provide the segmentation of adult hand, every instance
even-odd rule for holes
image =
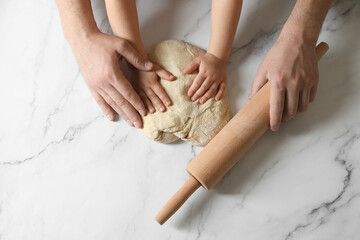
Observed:
[[[289,39],[279,38],[260,65],[252,84],[252,90],[248,98],[251,99],[267,81],[270,81],[270,126],[273,131],[277,131],[280,127],[281,121],[285,122],[292,118],[298,112],[302,112],[307,109],[309,102],[313,101],[315,97],[318,85],[318,67],[315,49],[315,45],[302,42],[300,39]]]
[[[120,69],[121,60],[124,58],[132,65],[137,68],[146,71],[151,71],[154,65],[142,57],[131,45],[127,40],[118,37],[112,36],[97,31],[88,35],[86,39],[82,39],[72,45],[79,67],[88,88],[103,112],[111,121],[115,120],[115,111],[130,125],[138,128],[142,128],[142,120],[140,114],[145,116],[147,112],[145,107],[139,96],[133,88],[130,82],[124,76]]]

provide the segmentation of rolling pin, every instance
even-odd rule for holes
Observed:
[[[190,176],[185,183],[174,195],[159,212],[154,219],[161,225],[167,221],[183,204],[201,185],[207,190],[211,189],[230,169],[244,154],[266,131],[269,127],[270,120],[269,116],[270,106],[269,102],[270,90],[270,85],[268,81],[258,92],[223,128],[206,146],[189,164],[186,169]],[[326,43],[322,42],[316,48],[316,53],[318,60],[325,54],[329,47]]]

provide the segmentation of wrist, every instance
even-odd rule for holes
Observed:
[[[280,37],[279,35],[278,41],[281,41],[290,42],[295,45],[303,45],[313,47],[315,47],[318,39],[318,35],[313,33],[309,30],[304,27],[299,26],[295,27],[284,26],[284,28],[281,32]]]
[[[320,33],[322,23],[318,18],[318,16],[313,16],[305,9],[300,12],[298,10],[294,9],[292,14],[286,22],[280,34],[279,39],[292,42],[315,47]]]
[[[205,55],[209,55],[213,58],[214,58],[219,62],[226,64],[226,60],[224,60],[224,59],[217,56],[213,53],[208,51],[207,51]]]
[[[227,56],[225,56],[225,55],[215,51],[209,48],[207,51],[207,54],[209,54],[214,57],[220,61],[224,62],[225,64],[227,60]]]
[[[86,27],[81,27],[77,29],[72,29],[64,32],[64,35],[66,39],[69,43],[71,47],[74,47],[81,46],[85,43],[89,41],[95,35],[99,34],[102,32],[96,27],[98,26],[90,26]]]

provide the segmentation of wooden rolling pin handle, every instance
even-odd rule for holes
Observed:
[[[167,221],[185,202],[201,185],[194,177],[190,176],[186,182],[184,184],[173,196],[159,212],[154,219],[161,225]]]
[[[252,110],[252,116],[264,118],[262,119],[255,118],[257,122],[255,127],[256,131],[246,138],[246,142],[241,142],[241,138],[236,137],[236,133],[233,135],[234,129],[238,130],[240,128],[236,128],[239,124],[236,120],[236,116],[223,128],[221,132],[214,137],[214,138],[192,162],[188,165],[187,170],[191,175],[185,183],[156,215],[155,220],[161,225],[169,219],[184,203],[201,185],[208,190],[220,180],[225,174],[239,159],[242,155],[269,127],[269,98],[270,90],[269,83],[266,83],[258,93],[258,100],[255,100],[256,96],[236,115],[247,115],[242,112]],[[324,55],[329,48],[327,44],[322,41],[316,48],[316,53],[318,60]],[[238,142],[243,143],[242,150],[236,145],[227,144],[231,139],[225,137],[222,135],[233,137]],[[217,150],[215,155],[206,148],[211,148],[220,142],[225,146],[222,148],[216,148]],[[227,152],[226,158],[223,154],[222,160],[219,156],[219,150],[222,153]],[[258,112],[254,113],[255,105],[261,105]],[[225,130],[231,133],[222,134]],[[190,172],[189,169],[189,165],[193,166]],[[195,169],[198,174],[194,174]],[[245,135],[245,132],[240,133]],[[243,130],[247,130],[245,127]]]
[[[315,49],[316,52],[317,60],[320,60],[323,56],[329,49],[329,47],[327,43],[323,42],[322,42],[318,44]]]

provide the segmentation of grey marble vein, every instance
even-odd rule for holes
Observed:
[[[202,150],[186,143],[162,144],[150,141],[137,129],[128,127],[123,119],[110,123],[103,115],[85,86],[71,49],[64,37],[55,1],[0,1],[0,73],[1,77],[0,106],[2,113],[0,120],[0,240],[47,240],[80,239],[94,240],[141,239],[202,240],[223,239],[270,240],[287,239],[352,240],[359,239],[360,179],[360,81],[360,43],[359,39],[360,19],[360,5],[358,0],[335,0],[326,19],[318,41],[329,42],[330,49],[319,65],[321,83],[316,100],[307,111],[288,123],[276,134],[267,133],[210,192],[200,187],[175,215],[162,227],[153,220],[156,213],[189,176],[184,167]],[[259,64],[278,36],[295,1],[266,0],[245,1],[238,31],[227,67],[229,79],[229,97],[233,109],[237,112],[247,101],[247,92]],[[148,46],[157,41],[168,39],[181,39],[206,49],[210,34],[210,0],[137,1],[144,44]],[[95,19],[102,32],[112,34],[103,0],[92,0]]]

